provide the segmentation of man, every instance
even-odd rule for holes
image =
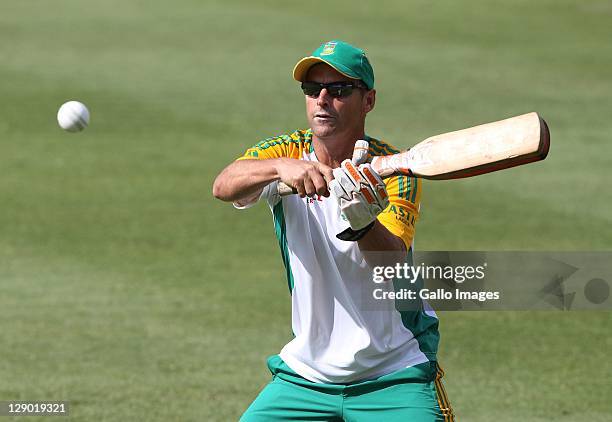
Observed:
[[[382,305],[364,293],[372,283],[372,267],[366,252],[378,250],[410,257],[420,198],[420,182],[415,178],[393,176],[384,181],[367,165],[350,161],[357,140],[368,140],[370,155],[385,155],[399,152],[393,146],[365,134],[365,116],[375,107],[374,73],[364,51],[341,41],[331,41],[322,45],[310,56],[298,61],[292,76],[303,85],[309,129],[266,139],[246,151],[245,155],[221,171],[214,184],[213,193],[219,199],[233,202],[237,208],[246,208],[261,200],[267,202],[271,209],[291,294],[293,339],[276,355],[267,359],[273,378],[242,416],[242,421],[451,421],[453,416],[440,380],[443,374],[436,363],[438,339],[438,320],[432,310],[399,311],[391,300]],[[298,195],[280,197],[277,185],[281,181],[295,189]]]

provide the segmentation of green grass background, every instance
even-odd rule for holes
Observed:
[[[70,400],[73,420],[190,420],[235,421],[269,378],[264,357],[276,353],[290,338],[290,304],[269,212],[264,205],[241,213],[211,197],[212,180],[223,167],[259,139],[305,126],[303,99],[290,73],[296,61],[330,38],[344,39],[366,49],[377,73],[378,104],[368,119],[368,133],[406,147],[428,136],[537,109],[548,120],[552,135],[551,153],[545,162],[469,180],[425,183],[416,243],[420,250],[608,250],[612,249],[612,190],[609,186],[612,124],[612,4],[609,0],[455,1],[302,2],[229,0],[223,1],[3,0],[0,11],[0,400]],[[441,313],[441,360],[447,372],[446,387],[461,421],[609,421],[612,417],[610,365],[612,314],[608,312]],[[60,131],[54,118],[59,105],[70,98],[84,101],[92,111],[91,127],[76,136]]]

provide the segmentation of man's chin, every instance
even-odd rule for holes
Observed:
[[[336,131],[336,127],[324,125],[325,126],[319,125],[312,125],[311,127],[313,134],[318,138],[322,138],[320,139],[332,137]]]

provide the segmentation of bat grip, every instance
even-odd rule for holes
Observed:
[[[357,140],[355,143],[352,158],[353,163],[357,165],[364,163],[368,161],[369,143],[365,140]],[[277,189],[280,196],[287,196],[293,194],[297,194],[297,190],[288,185],[281,181],[278,185]]]
[[[277,187],[279,195],[282,196],[286,196],[294,194],[298,193],[297,192],[294,188],[288,185],[283,182],[279,182]]]
[[[297,190],[281,181],[279,181],[277,186],[278,194],[282,197],[287,196],[298,193]],[[382,174],[379,173],[381,177],[385,178],[390,176],[394,174],[392,171],[385,171],[383,170]]]
[[[372,169],[376,172],[383,178],[389,177],[395,175],[406,175],[411,177],[415,176],[410,168],[409,158],[406,156],[406,152],[384,156],[376,156],[372,158],[371,163]]]

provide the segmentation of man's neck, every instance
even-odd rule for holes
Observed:
[[[365,139],[365,132],[361,132],[353,135],[325,138],[319,138],[315,135],[313,135],[313,147],[318,161],[333,168],[339,167],[342,161],[346,159],[351,159],[353,155],[353,151],[355,142],[360,139]]]

